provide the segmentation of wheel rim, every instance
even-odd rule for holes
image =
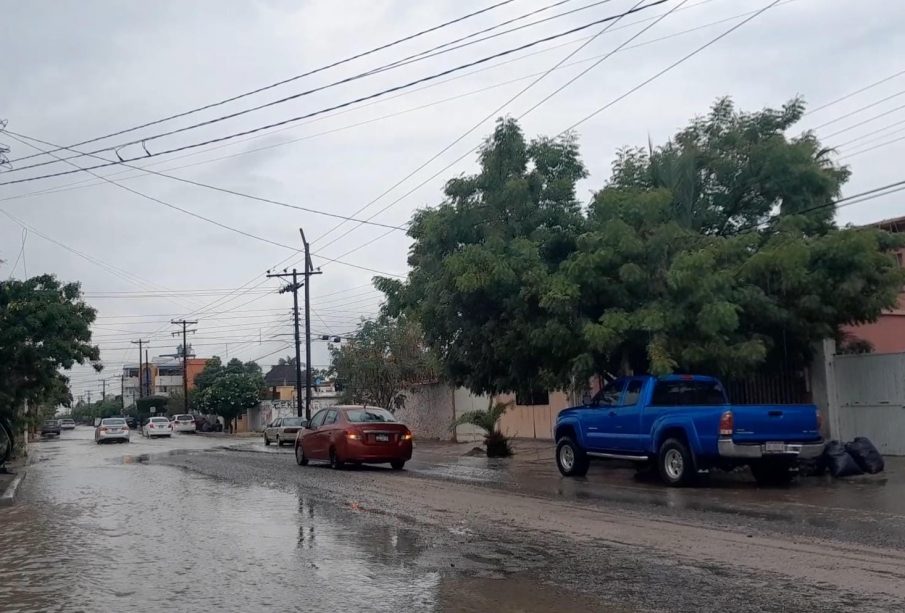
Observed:
[[[567,471],[571,471],[575,463],[575,455],[571,446],[567,445],[563,445],[560,449],[559,457],[561,466]]]
[[[677,480],[681,478],[684,471],[684,459],[681,453],[676,449],[670,449],[666,451],[664,459],[664,467],[667,474],[670,479]]]

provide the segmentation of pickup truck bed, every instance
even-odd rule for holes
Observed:
[[[814,405],[731,405],[719,381],[711,377],[688,375],[660,377],[647,376],[622,378],[610,383],[587,405],[565,409],[558,416],[554,434],[557,445],[557,463],[561,472],[567,476],[585,474],[589,460],[595,458],[616,458],[656,464],[662,479],[669,485],[684,485],[690,483],[698,472],[716,468],[728,469],[741,465],[750,465],[758,482],[786,482],[793,476],[799,457],[817,457],[823,450],[818,411]]]

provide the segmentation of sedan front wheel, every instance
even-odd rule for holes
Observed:
[[[304,451],[301,445],[297,445],[295,449],[295,453],[297,464],[301,466],[307,466],[309,462],[307,457],[305,456]]]

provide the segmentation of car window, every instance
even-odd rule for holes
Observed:
[[[120,418],[106,418],[101,421],[101,425],[106,426],[120,426],[125,425],[125,420]]]
[[[387,410],[379,408],[362,408],[360,409],[349,409],[345,410],[345,415],[349,422],[356,423],[381,422],[396,422],[395,417]]]
[[[336,423],[338,415],[337,416],[337,411],[333,410],[329,410],[327,414],[323,425],[330,425]]]
[[[151,422],[158,423],[169,423],[168,419],[164,417],[154,417],[150,419]]]
[[[592,400],[592,404],[596,406],[617,406],[619,402],[622,392],[625,386],[625,380],[617,380],[611,382],[606,385],[596,394]]]
[[[278,419],[275,419],[271,422],[270,427],[279,427],[281,422],[281,418],[276,418]]]
[[[188,421],[193,420],[193,415],[183,414],[181,415],[176,415],[175,418],[177,420],[184,421]]]
[[[622,397],[621,406],[633,406],[637,404],[639,400],[643,386],[643,380],[634,379],[629,381]]]
[[[669,381],[658,381],[654,389],[651,405],[656,406],[666,406],[721,405],[726,403],[725,393],[720,383],[716,381],[671,380]]]
[[[322,410],[313,417],[311,421],[311,427],[315,428],[323,425],[326,416],[327,410]]]
[[[301,426],[302,418],[300,417],[292,417],[290,418],[284,418],[282,421],[282,427],[297,427]]]

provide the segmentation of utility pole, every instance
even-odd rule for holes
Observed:
[[[302,228],[299,228],[300,235],[304,246],[305,258],[305,282],[304,286],[305,294],[305,327],[306,349],[306,390],[305,413],[306,419],[310,420],[311,416],[311,351],[310,308],[310,275],[319,273],[314,273],[310,257],[310,249]]]
[[[150,371],[148,353],[148,349],[145,349],[145,366],[148,370],[148,375],[145,382],[147,394],[149,396],[153,396],[154,394],[152,375]]]
[[[142,379],[143,381],[142,355],[142,349],[143,343],[150,342],[140,339],[136,341],[134,340],[130,342],[133,344],[137,344],[139,351],[138,383],[138,397],[141,398],[143,397],[143,386]]]
[[[125,411],[126,405],[125,405],[124,382],[124,378],[125,378],[124,374],[120,374],[121,384],[121,415],[125,416]]]
[[[106,398],[106,379],[99,380],[102,384],[102,395],[101,399],[103,402]]]
[[[311,390],[311,355],[310,332],[310,276],[322,273],[314,270],[311,262],[308,243],[301,228],[300,233],[304,247],[305,257],[305,270],[301,273],[305,280],[301,284],[298,279],[300,273],[294,268],[291,272],[286,269],[281,273],[272,274],[268,270],[266,277],[271,278],[291,278],[293,282],[280,290],[280,293],[293,292],[294,335],[296,359],[296,385],[297,415],[310,420]],[[303,286],[305,290],[305,318],[306,374],[305,408],[303,413],[302,409],[301,372],[301,350],[300,327],[298,301],[298,290]]]
[[[188,414],[188,384],[187,361],[187,332],[195,333],[197,330],[187,330],[187,325],[194,325],[198,323],[197,321],[187,321],[183,319],[181,320],[171,320],[171,324],[183,326],[181,332],[183,341],[182,344],[183,372],[184,412]],[[180,332],[172,332],[173,337]]]

